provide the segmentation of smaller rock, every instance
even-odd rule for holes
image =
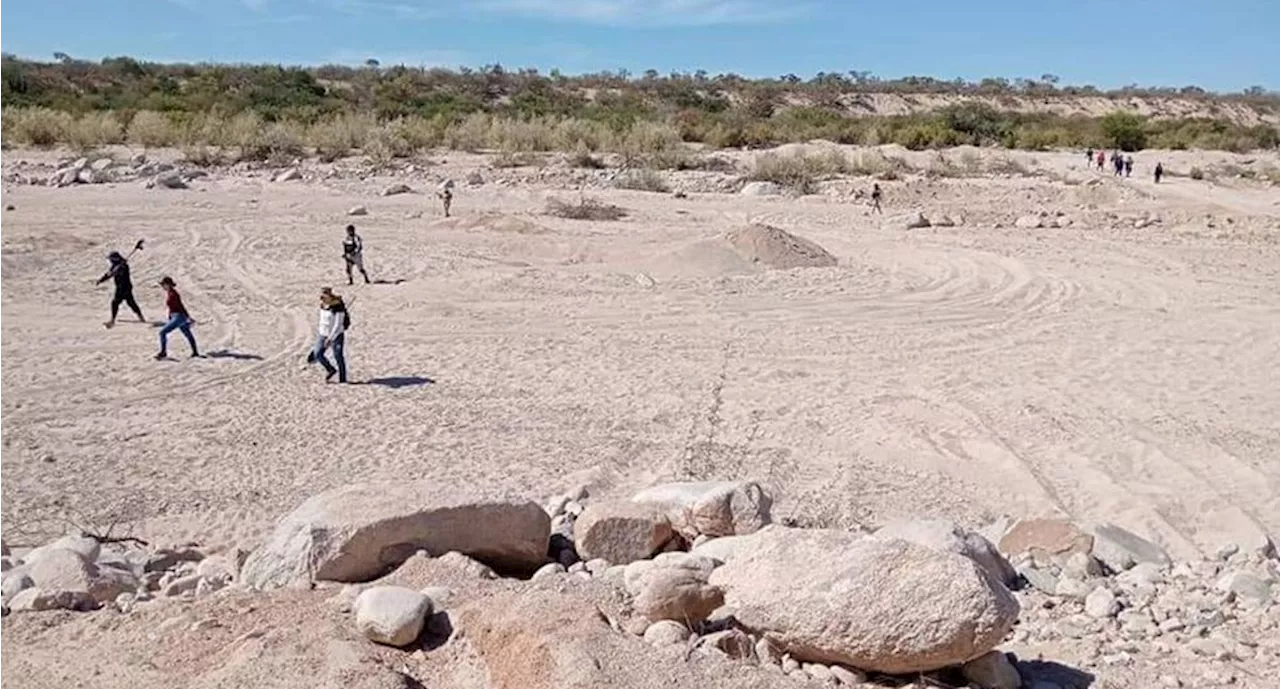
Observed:
[[[740,191],[741,195],[758,197],[769,196],[777,196],[782,194],[782,187],[772,182],[760,181],[746,183]]]
[[[1272,583],[1247,571],[1233,571],[1224,575],[1215,582],[1214,587],[1216,591],[1235,593],[1238,599],[1251,605],[1265,604],[1271,600],[1272,594]]]
[[[410,193],[412,192],[412,188],[406,184],[401,183],[397,183],[384,188],[380,194],[382,196],[391,196],[401,194]]]
[[[1238,553],[1240,549],[1238,545],[1234,543],[1228,543],[1219,548],[1216,554],[1217,559],[1225,562]]]
[[[532,577],[532,581],[554,578],[567,572],[566,566],[558,562],[554,562],[545,565],[538,569]]]
[[[273,181],[278,183],[301,180],[303,177],[299,169],[295,167],[291,167],[278,173],[273,179]]]
[[[1170,565],[1171,561],[1164,549],[1148,540],[1128,530],[1113,524],[1103,523],[1091,529],[1093,539],[1092,555],[1114,572],[1121,572],[1137,564],[1147,563],[1162,568]]]
[[[781,662],[781,667],[785,674],[790,674],[799,670],[800,670],[800,663],[793,658],[790,654],[783,654]]]
[[[712,649],[722,652],[732,658],[737,659],[746,659],[751,657],[754,650],[754,645],[749,637],[739,629],[729,629],[713,633],[699,638],[696,643],[696,647],[703,650]]]
[[[1119,613],[1121,607],[1119,602],[1111,591],[1104,587],[1098,587],[1091,592],[1085,597],[1084,609],[1086,614],[1097,619],[1107,619],[1113,617]]]
[[[34,587],[25,589],[16,595],[9,601],[8,608],[14,612],[36,612],[50,610],[68,610],[85,611],[92,610],[95,604],[86,591],[75,591],[39,588]]]
[[[148,184],[149,187],[157,187],[176,190],[186,189],[189,188],[187,184],[179,173],[175,172],[166,172],[158,175],[151,180]]]
[[[864,673],[838,665],[832,665],[829,669],[833,677],[838,684],[842,686],[856,687],[867,682],[867,677]]]
[[[177,548],[161,548],[149,556],[144,566],[144,572],[162,572],[173,568],[185,562],[198,562],[206,556],[200,551],[192,547],[181,547]]]
[[[643,637],[646,642],[658,647],[685,644],[692,634],[685,625],[672,620],[660,620],[649,625],[645,630]]]
[[[472,186],[480,186],[485,184],[485,177],[478,171],[472,171],[466,178],[468,184]]]
[[[1057,595],[1058,579],[1051,573],[1047,571],[1036,567],[1030,563],[1024,563],[1015,568],[1018,573],[1034,588],[1044,593],[1051,595]]]
[[[114,162],[110,157],[104,157],[93,161],[89,168],[96,172],[103,172],[112,166]]]
[[[1025,215],[1016,219],[1015,223],[1015,227],[1023,229],[1037,229],[1043,227],[1043,219],[1038,215]]]
[[[1055,589],[1055,595],[1062,597],[1083,599],[1092,593],[1095,587],[1091,584],[1076,579],[1068,578],[1063,578],[1059,580]]]
[[[998,651],[991,651],[964,664],[961,669],[963,675],[971,684],[983,689],[1019,689],[1022,683],[1020,675],[1005,653]]]
[[[197,574],[191,574],[173,580],[163,586],[163,595],[171,597],[178,596],[188,593],[194,593],[202,580],[201,576]]]
[[[358,205],[351,208],[347,213],[348,216],[364,216],[368,214],[368,211],[366,207],[362,205]]]
[[[609,561],[624,564],[647,558],[660,551],[674,536],[671,524],[661,508],[655,505],[629,502],[594,502],[574,522],[574,542],[580,556],[592,559],[599,557]]]
[[[15,596],[25,590],[35,587],[35,582],[27,573],[19,571],[4,577],[2,583],[0,583],[0,597],[2,597],[3,604],[8,605]]]
[[[761,664],[774,665],[779,665],[782,659],[782,655],[775,645],[767,638],[761,637],[755,644],[754,650],[756,657]]]
[[[593,576],[602,574],[605,571],[611,566],[609,562],[602,558],[596,558],[585,562],[585,569],[593,575]]]
[[[373,642],[402,648],[416,640],[421,632],[427,617],[432,611],[432,600],[425,595],[410,589],[392,586],[377,586],[364,590],[357,598],[355,604],[356,628]]]
[[[820,682],[834,681],[834,677],[829,667],[821,664],[811,663],[803,663],[802,668],[807,675],[814,680]]]
[[[1067,555],[1062,564],[1062,572],[1064,577],[1068,577],[1082,581],[1103,575],[1104,571],[1101,563],[1090,554],[1075,552]]]
[[[704,620],[725,602],[722,590],[708,584],[706,575],[692,570],[673,567],[661,567],[646,577],[642,589],[635,599],[636,610],[650,620],[671,619],[688,623]]]

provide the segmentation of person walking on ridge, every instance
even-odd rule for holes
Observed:
[[[112,328],[116,322],[120,305],[124,302],[137,315],[139,322],[146,322],[144,317],[133,295],[133,286],[131,281],[130,270],[126,259],[117,251],[112,251],[108,256],[110,266],[108,271],[94,283],[101,284],[109,279],[114,279],[114,292],[110,307],[110,320],[104,323],[105,328]]]
[[[166,305],[169,315],[168,320],[159,331],[159,340],[160,348],[155,357],[156,361],[167,359],[167,340],[169,333],[176,329],[182,333],[190,345],[192,358],[197,358],[201,356],[195,339],[190,327],[193,322],[188,313],[176,288],[175,282],[170,277],[166,276],[161,279],[159,283],[166,293]]]
[[[1161,162],[1157,162],[1157,164],[1154,169],[1154,182],[1159,185],[1164,172],[1163,167]]]
[[[356,232],[354,225],[347,225],[346,230],[346,235],[343,242],[343,254],[348,281],[348,285],[354,284],[352,270],[353,266],[357,268],[363,277],[366,284],[371,283],[363,264],[363,245],[362,240]]]
[[[872,202],[874,211],[878,214],[883,214],[881,203],[882,199],[882,191],[878,184],[879,183],[873,183],[873,189],[871,195]]]

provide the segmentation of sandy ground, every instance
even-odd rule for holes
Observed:
[[[961,226],[906,231],[845,192],[870,186],[870,179],[826,183],[820,194],[798,198],[702,193],[706,172],[670,176],[690,197],[605,189],[588,192],[631,211],[617,223],[558,219],[542,213],[547,197],[575,198],[573,173],[489,170],[485,157],[449,154],[411,172],[273,184],[269,173],[211,175],[186,191],[146,190],[138,184],[5,188],[3,223],[3,515],[6,541],[17,544],[55,513],[98,524],[120,519],[149,539],[254,544],[280,515],[311,494],[347,482],[402,478],[518,489],[540,498],[584,479],[601,495],[621,494],[663,479],[757,478],[777,495],[776,515],[803,525],[873,524],[900,515],[946,515],[971,524],[999,514],[1062,514],[1123,524],[1188,557],[1251,529],[1280,533],[1280,245],[1280,189],[1238,180],[1213,183],[1176,177],[1156,187],[1143,169],[1128,181],[1082,170],[1083,153],[1021,155],[1033,175],[936,180],[918,173],[884,184],[889,214],[915,210],[964,218]],[[104,330],[110,289],[93,285],[110,249],[126,250],[140,237],[148,243],[132,261],[137,293],[149,319],[163,315],[159,276],[172,275],[195,319],[205,359],[189,360],[181,336],[170,339],[176,361],[154,362],[156,330],[128,321]],[[749,221],[772,224],[820,244],[840,260],[834,268],[763,270],[717,250],[716,237]],[[320,370],[303,368],[321,286],[333,286],[353,303],[347,349],[353,385],[324,384]],[[363,235],[373,285],[346,286],[340,254],[342,228],[351,220]],[[490,183],[459,187],[454,219],[443,219],[428,189],[479,168]],[[1070,228],[1017,229],[1014,218],[1039,211],[1072,220]],[[1164,153],[1165,164],[1177,171],[1224,154]],[[383,198],[376,191],[398,180],[419,192]],[[367,217],[345,215],[357,203],[369,207]],[[1161,221],[1135,230],[1135,217]]]

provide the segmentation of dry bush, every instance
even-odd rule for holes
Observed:
[[[627,211],[620,207],[602,202],[596,199],[583,196],[576,204],[553,198],[548,200],[546,210],[547,214],[562,218],[578,220],[609,221],[615,221],[627,216]]]
[[[614,138],[613,132],[603,123],[591,120],[573,119],[566,119],[558,122],[555,128],[555,133],[559,148],[565,150],[574,150],[585,149],[591,152],[595,152],[607,149]]]
[[[1016,176],[1033,176],[1033,172],[1018,160],[1010,158],[998,157],[989,161],[987,165],[987,171],[996,174],[1004,174]]]
[[[79,150],[90,150],[100,146],[118,144],[124,142],[124,129],[114,114],[110,112],[89,112],[74,122],[67,133],[67,143]]]
[[[815,184],[819,181],[848,172],[851,168],[848,158],[838,151],[829,151],[819,154],[810,154],[798,153],[786,155],[774,153],[764,153],[757,157],[750,176],[752,180],[773,182],[801,193],[811,193]]]
[[[546,164],[545,156],[537,153],[529,152],[517,152],[508,150],[502,152],[490,163],[491,167],[498,168],[509,168],[528,167],[533,166],[540,167]]]
[[[505,151],[520,152],[551,151],[560,147],[555,124],[549,120],[541,119],[504,119],[493,119],[489,132],[489,140],[486,147],[501,149]]]
[[[127,128],[126,137],[130,143],[137,144],[147,148],[171,147],[177,144],[179,138],[177,129],[165,114],[152,111],[140,111],[134,115]]]
[[[393,159],[410,157],[415,151],[398,127],[384,126],[374,130],[363,149],[363,153],[369,161],[377,165],[384,165],[390,163]]]
[[[212,167],[224,164],[226,159],[222,151],[202,144],[183,146],[182,153],[182,160],[193,165],[200,167]]]
[[[446,130],[443,142],[445,146],[451,149],[472,152],[478,151],[488,146],[492,119],[490,115],[479,111],[468,116],[462,121],[451,126]]]
[[[579,142],[575,151],[569,159],[570,165],[576,168],[601,169],[607,167],[605,162],[601,158],[594,156],[584,143]]]
[[[612,148],[628,159],[637,159],[672,150],[682,144],[679,130],[673,126],[662,123],[639,121],[615,137]]]
[[[3,113],[3,138],[5,142],[42,147],[51,147],[67,140],[69,131],[76,125],[69,113],[41,108],[4,108]]]
[[[344,114],[318,122],[307,129],[305,136],[308,144],[316,149],[317,154],[323,161],[328,162],[350,155],[354,150],[364,148],[372,132],[380,126],[372,116]]]
[[[666,179],[661,173],[651,169],[636,169],[621,173],[612,181],[615,188],[660,193],[666,193],[671,191]]]
[[[404,141],[410,150],[414,152],[424,151],[441,145],[444,141],[449,122],[446,118],[439,116],[429,119],[418,116],[412,116],[397,119],[383,126],[395,136]]]
[[[287,122],[276,122],[269,125],[255,147],[250,148],[250,154],[259,159],[264,159],[274,164],[286,164],[306,155],[305,136],[305,130],[300,124]]]
[[[1203,169],[1197,166],[1191,168],[1188,176],[1192,179],[1197,180],[1205,180],[1206,175]]]

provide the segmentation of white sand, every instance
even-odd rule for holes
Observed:
[[[995,514],[1059,514],[1111,520],[1155,537],[1176,554],[1210,551],[1243,529],[1280,533],[1280,190],[1241,181],[1218,185],[1179,178],[1155,187],[1148,178],[1070,185],[1045,177],[885,182],[887,214],[916,210],[965,218],[962,227],[905,231],[887,225],[842,191],[870,187],[869,179],[824,184],[827,195],[792,199],[692,193],[688,200],[637,192],[588,192],[633,211],[627,219],[600,224],[542,216],[546,196],[573,197],[573,172],[485,171],[530,182],[457,188],[454,219],[443,220],[430,194],[376,196],[394,180],[428,191],[445,175],[461,180],[484,160],[450,153],[447,166],[373,179],[270,183],[270,172],[196,180],[191,191],[144,190],[140,185],[6,188],[3,221],[3,512],[6,541],[19,541],[34,519],[69,510],[86,520],[137,516],[137,534],[164,540],[253,543],[280,514],[313,492],[352,481],[409,478],[515,487],[539,498],[587,476],[598,494],[622,493],[660,479],[753,477],[777,494],[776,515],[803,523],[846,526],[908,514],[948,515],[970,523]],[[104,330],[110,286],[93,287],[110,249],[125,250],[143,236],[147,248],[132,260],[137,293],[149,318],[161,317],[160,275],[176,278],[209,359],[189,361],[181,335],[170,337],[174,362],[154,362],[155,329],[129,322]],[[838,267],[767,271],[711,249],[722,232],[749,222],[766,222],[818,243],[841,261]],[[328,284],[353,301],[348,355],[354,386],[325,385],[318,369],[301,370],[314,330],[316,293]],[[339,243],[348,220],[360,229],[372,278],[399,283],[345,287]],[[1088,181],[1079,153],[1021,155],[1027,166]],[[1065,229],[1012,230],[1013,218],[1036,211],[1064,212],[1075,224]],[[1169,168],[1185,170],[1204,154],[1161,154]],[[697,192],[708,173],[680,173],[674,186]],[[1132,220],[1150,213],[1163,222],[1136,230]],[[345,217],[356,203],[370,208],[367,217]]]

